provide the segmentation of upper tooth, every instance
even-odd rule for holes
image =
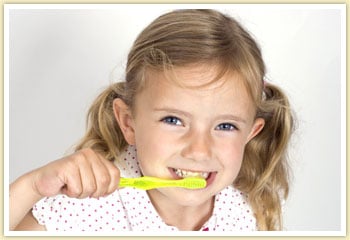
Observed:
[[[202,176],[204,179],[208,178],[209,174],[208,172],[204,172],[203,171]]]
[[[187,171],[179,169],[174,169],[176,174],[180,177],[184,178],[191,177],[201,177],[205,179],[209,176],[209,173],[207,172],[195,172]]]

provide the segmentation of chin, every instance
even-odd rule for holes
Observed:
[[[186,207],[194,207],[199,206],[213,199],[214,195],[208,194],[209,193],[204,193],[199,190],[175,189],[177,190],[174,189],[174,191],[168,192],[162,192],[170,199],[171,199],[174,204],[180,205]]]

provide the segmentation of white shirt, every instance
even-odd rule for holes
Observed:
[[[80,199],[70,198],[64,195],[60,195],[53,197],[45,197],[35,204],[32,211],[39,224],[44,225],[48,231],[66,231],[83,232],[96,231],[109,232],[132,231],[178,231],[177,227],[167,225],[158,214],[151,202],[146,191],[129,188],[123,188],[105,197]],[[243,193],[231,186],[228,186],[215,196],[215,201],[213,213],[207,222],[201,227],[201,231],[253,231],[257,229],[256,224],[256,220],[249,205],[246,201]],[[136,149],[130,145],[125,152],[123,164],[117,164],[123,177],[139,177],[141,174],[136,159]]]

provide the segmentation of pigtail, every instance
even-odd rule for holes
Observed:
[[[287,198],[289,189],[288,178],[287,149],[288,143],[293,130],[293,120],[289,103],[287,98],[280,88],[268,83],[264,87],[263,102],[260,110],[258,110],[257,117],[265,118],[265,125],[263,130],[247,144],[241,170],[235,182],[235,186],[248,194],[248,200],[252,207],[255,213],[259,230],[282,230],[281,207],[281,198]]]
[[[99,95],[93,103],[88,112],[87,119],[87,132],[75,149],[76,151],[85,148],[91,148],[102,155],[102,156],[111,161],[118,158],[121,152],[127,145],[120,128],[114,116],[113,105],[113,100],[116,98],[122,98],[125,91],[125,82],[120,82],[110,86]]]

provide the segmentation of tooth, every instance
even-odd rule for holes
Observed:
[[[209,173],[205,172],[204,172],[200,175],[205,179],[207,179],[209,175]]]
[[[182,178],[193,177],[200,177],[206,179],[209,175],[209,173],[207,172],[195,172],[187,171],[179,169],[174,169],[175,174]]]
[[[177,169],[176,173],[179,177],[183,177],[184,174],[183,173],[180,169]]]
[[[187,172],[187,176],[190,177],[200,177],[201,175],[201,173],[195,172]]]

